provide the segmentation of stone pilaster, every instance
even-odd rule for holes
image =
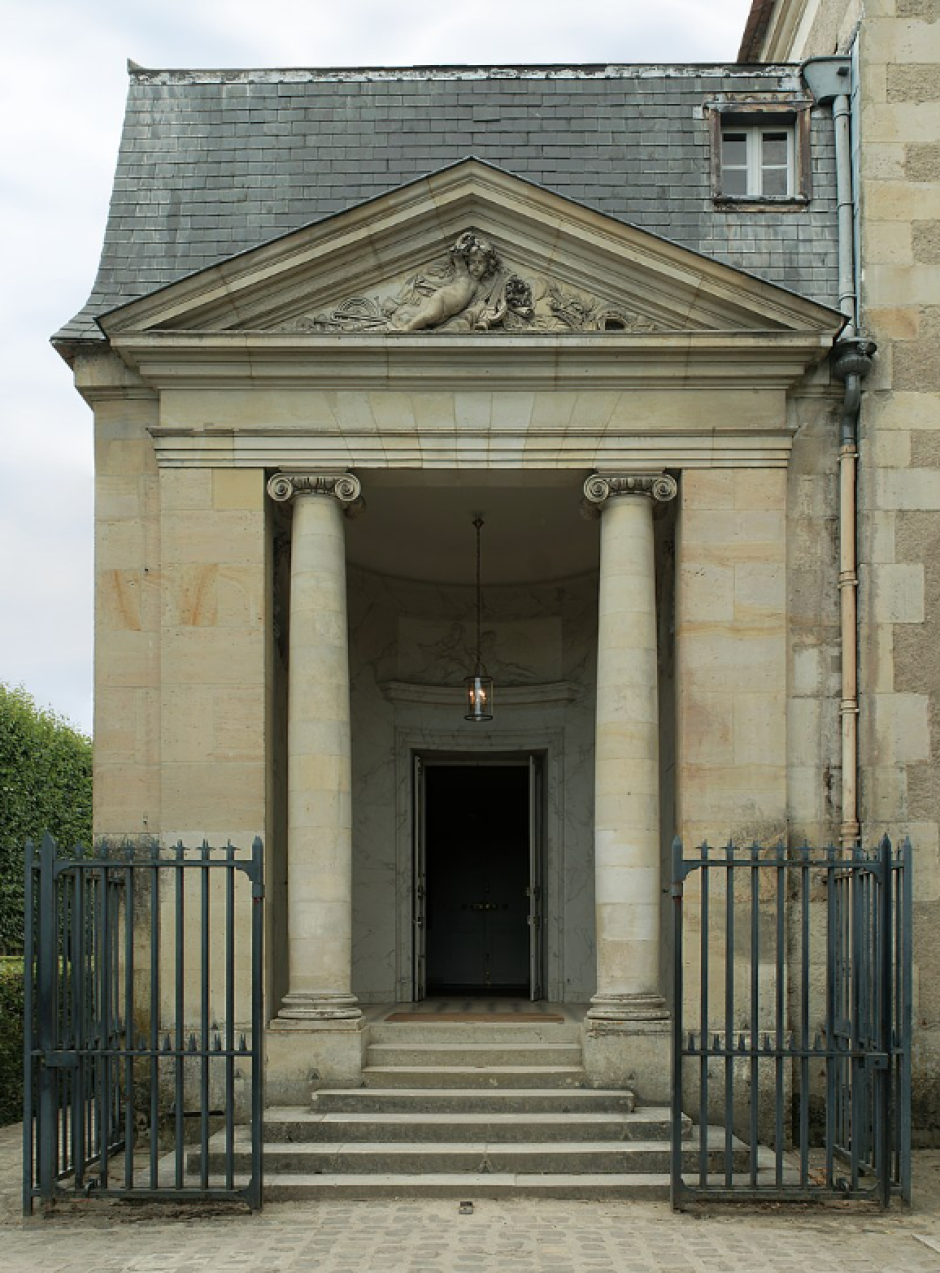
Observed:
[[[675,480],[662,472],[628,475],[593,475],[583,486],[587,509],[602,510],[599,605],[595,772],[595,857],[597,989],[587,1016],[594,1022],[657,1021],[667,1016],[660,986],[661,869],[660,864],[657,640],[652,502],[672,500],[677,489]]]
[[[351,757],[345,551],[343,513],[361,505],[360,481],[350,474],[281,473],[270,479],[267,492],[278,502],[293,501],[291,568],[288,734],[288,986],[278,1017],[310,1023],[357,1018],[361,1015],[351,988]]]

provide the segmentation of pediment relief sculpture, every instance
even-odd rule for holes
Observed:
[[[454,332],[484,332],[495,329],[505,332],[617,331],[650,332],[660,329],[649,319],[621,305],[568,287],[544,275],[524,279],[507,268],[494,246],[472,229],[457,238],[445,257],[391,289],[385,296],[352,296],[326,312],[291,319],[275,330],[308,333],[416,332],[430,330]]]

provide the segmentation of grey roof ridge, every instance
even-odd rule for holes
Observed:
[[[584,63],[570,62],[548,63],[424,64],[393,66],[230,68],[147,68],[128,58],[127,67],[129,77],[139,83],[180,84],[255,82],[261,83],[399,80],[403,78],[422,80],[447,79],[523,78],[528,79],[619,79],[713,75],[771,78],[782,73],[798,71],[801,63],[787,62],[749,66],[745,72],[734,59],[697,63]]]

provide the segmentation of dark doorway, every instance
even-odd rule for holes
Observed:
[[[496,995],[530,995],[530,893],[531,882],[530,771],[527,765],[475,764],[429,764],[425,772],[426,929],[427,994]]]

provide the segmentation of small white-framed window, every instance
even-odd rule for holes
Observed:
[[[723,198],[793,199],[796,191],[794,128],[791,123],[780,121],[753,123],[725,120],[721,126],[720,161],[720,193]]]

